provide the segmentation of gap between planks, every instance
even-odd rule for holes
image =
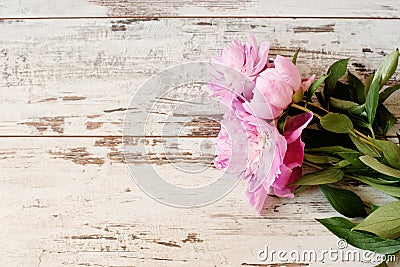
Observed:
[[[379,17],[357,16],[344,16],[340,17],[330,16],[239,16],[203,16],[198,16],[88,16],[50,17],[0,17],[0,21],[15,20],[15,21],[28,20],[74,20],[107,19],[122,19],[145,20],[172,19],[299,19],[322,20],[383,20],[400,20],[400,17]]]
[[[3,135],[5,136],[0,136],[0,140],[2,138],[215,138],[218,136],[214,135],[189,135],[185,136],[165,135],[162,136],[158,135],[146,135],[142,136],[138,135],[128,135],[124,136],[118,135]],[[389,135],[385,137],[388,138],[398,138],[398,136],[393,135]]]
[[[5,136],[0,136],[0,138],[215,138],[218,136],[212,135],[189,135],[185,136],[165,135],[161,136],[159,135],[143,135],[145,136],[137,135],[127,135],[123,136],[119,135],[3,135]]]

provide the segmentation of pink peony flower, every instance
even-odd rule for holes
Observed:
[[[256,88],[252,100],[245,107],[248,111],[253,110],[255,116],[266,119],[273,119],[281,115],[283,111],[293,102],[293,96],[299,93],[303,94],[310,86],[315,79],[315,74],[308,79],[302,80],[299,72],[296,66],[288,59],[278,55],[274,62],[274,68],[269,68],[262,72],[256,80]],[[262,107],[269,103],[270,110],[263,109]]]
[[[274,175],[273,184],[265,182],[254,190],[248,188],[246,193],[251,205],[256,207],[257,212],[261,212],[263,206],[267,195],[270,189],[276,196],[293,198],[294,196],[292,192],[295,186],[287,186],[294,182],[302,175],[301,168],[304,156],[304,144],[301,140],[301,133],[307,126],[312,119],[313,115],[312,113],[305,113],[289,118],[286,124],[283,136],[278,133],[275,135],[277,151],[280,153],[274,156],[276,159],[270,170],[269,175]]]
[[[301,141],[300,136],[302,131],[312,119],[312,113],[306,113],[289,118],[286,124],[283,136],[278,132],[277,128],[263,120],[256,117],[245,110],[242,102],[235,100],[233,103],[233,109],[228,111],[225,115],[221,123],[222,127],[215,144],[218,154],[214,162],[216,167],[226,172],[240,176],[248,181],[248,185],[246,193],[249,199],[251,205],[255,206],[257,211],[260,212],[262,208],[267,195],[268,190],[272,190],[277,196],[286,197],[293,197],[292,191],[295,187],[288,187],[287,185],[297,180],[301,175],[301,167],[304,155],[304,143]]]
[[[215,144],[218,154],[214,162],[215,166],[226,172],[232,173],[246,179],[254,186],[258,182],[259,184],[268,178],[268,172],[274,157],[273,137],[276,128],[263,120],[259,120],[255,117],[244,110],[241,102],[236,99],[233,103],[233,109],[228,111],[221,122],[221,129]]]
[[[243,44],[239,41],[234,40],[231,44],[222,50],[220,56],[213,58],[211,65],[213,69],[212,74],[214,79],[209,85],[210,90],[213,92],[212,96],[220,98],[221,103],[229,106],[233,100],[239,96],[241,96],[248,100],[252,98],[255,78],[270,64],[268,62],[269,42],[262,43],[259,48],[256,41],[252,35],[248,35],[248,39],[247,43]]]
[[[260,212],[269,191],[280,197],[293,197],[293,186],[287,186],[301,177],[301,167],[304,156],[304,145],[300,137],[302,131],[312,119],[312,113],[306,113],[289,118],[282,136],[276,127],[270,121],[280,116],[285,109],[296,99],[301,97],[315,79],[315,75],[302,80],[297,67],[288,59],[278,55],[273,64],[268,62],[269,43],[263,43],[259,48],[254,38],[249,34],[247,43],[243,44],[239,41],[233,41],[231,45],[225,48],[219,57],[213,59],[213,80],[209,85],[214,97],[218,97],[221,103],[227,107],[219,134],[215,144],[218,154],[214,162],[216,167],[244,178],[249,182],[246,192],[250,202]]]
[[[251,101],[244,106],[248,112],[253,112],[255,116],[265,119],[274,119],[281,115],[283,111],[291,104],[294,98],[301,98],[303,94],[310,86],[315,79],[315,75],[302,80],[299,72],[296,66],[288,59],[278,55],[273,63],[268,63],[269,42],[262,43],[259,47],[253,36],[249,34],[245,44],[235,40],[228,46],[224,48],[219,56],[212,59],[212,70],[213,80],[209,83],[209,87],[212,92],[211,96],[219,98],[221,103],[229,107],[234,99],[239,99]],[[270,109],[263,109],[265,102],[269,104]]]

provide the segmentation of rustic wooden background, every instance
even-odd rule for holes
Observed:
[[[272,249],[334,249],[338,240],[313,219],[337,215],[316,188],[302,193],[293,200],[270,198],[261,216],[256,215],[244,195],[245,183],[241,184],[221,201],[200,209],[177,209],[160,204],[143,193],[130,177],[122,155],[121,136],[125,111],[135,90],[152,75],[165,68],[179,63],[208,59],[234,38],[244,40],[247,32],[253,33],[258,40],[271,40],[273,54],[292,55],[297,48],[301,48],[298,64],[303,75],[322,74],[331,63],[340,58],[351,57],[350,67],[359,77],[364,77],[375,69],[383,57],[400,45],[400,2],[396,0],[331,1],[203,0],[142,1],[126,0],[1,0],[0,5],[0,88],[1,92],[0,135],[0,265],[5,266],[264,266],[257,258],[257,252],[266,244]],[[180,176],[169,169],[165,161],[165,153],[175,160],[204,165],[209,163],[210,157],[202,158],[192,152],[193,135],[213,138],[215,134],[202,127],[203,119],[189,113],[190,124],[186,136],[182,136],[178,147],[172,140],[137,136],[137,141],[153,145],[154,153],[152,159],[139,153],[134,160],[141,164],[156,163],[159,169],[169,170],[171,177]],[[391,199],[360,185],[356,191],[365,199],[380,204]],[[389,109],[400,117],[399,93],[387,100]],[[195,183],[219,174],[218,170],[210,169],[205,177],[197,177]],[[390,134],[393,140],[400,127],[398,123]],[[308,266],[308,264],[277,264],[273,266]],[[370,266],[366,263],[349,263],[345,266]],[[400,83],[399,70],[391,83]],[[168,150],[162,154],[160,146]],[[138,112],[147,113],[146,107]],[[343,262],[333,266],[344,266]]]

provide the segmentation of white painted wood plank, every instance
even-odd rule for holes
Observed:
[[[243,1],[231,0],[224,0],[220,1],[212,0],[199,1],[187,0],[159,1],[151,0],[137,1],[131,0],[127,1],[111,0],[60,0],[53,2],[46,0],[32,0],[28,1],[20,0],[3,0],[0,6],[0,17],[7,17],[21,18],[32,17],[97,17],[101,16],[124,17],[128,16],[133,17],[144,16],[148,17],[177,16],[257,16],[281,17],[283,16],[290,17],[374,17],[395,18],[399,17],[400,6],[398,1],[394,0],[383,0],[379,1],[365,0],[355,0],[351,1],[339,0],[331,2],[322,0],[310,1],[304,1],[288,0],[284,1],[272,0],[247,0]]]
[[[155,201],[142,192],[130,177],[126,165],[109,157],[109,153],[120,150],[119,139],[87,138],[0,138],[0,166],[2,173],[0,180],[0,265],[5,266],[148,266],[244,266],[248,264],[263,264],[257,258],[257,252],[266,245],[275,250],[336,249],[337,239],[313,219],[336,215],[317,188],[304,192],[294,199],[269,198],[262,215],[258,216],[248,204],[244,192],[243,182],[223,199],[206,207],[195,209],[180,209],[163,205]],[[389,202],[389,198],[366,187],[356,187],[356,192],[366,200],[379,204]],[[191,182],[203,184],[205,179],[219,175],[219,171],[212,169],[199,176],[191,176]],[[167,148],[172,154],[187,149],[195,150],[191,139],[185,138],[176,148]],[[155,166],[162,171],[168,171],[169,176],[178,178],[175,182],[182,181],[183,174],[165,164]],[[153,146],[153,139],[147,139],[149,146],[160,153],[162,143],[158,142]],[[347,266],[369,266],[371,265],[351,262]],[[193,164],[205,164],[193,157]],[[172,144],[167,139],[165,145]],[[139,155],[136,162],[141,162]],[[310,266],[321,266],[317,263]]]
[[[400,20],[262,19],[181,19],[139,20],[87,19],[83,20],[39,20],[5,21],[0,26],[3,33],[0,37],[0,65],[2,69],[0,76],[0,103],[3,109],[0,115],[0,135],[121,135],[125,111],[135,91],[150,77],[163,69],[177,64],[209,59],[233,39],[245,40],[245,32],[252,32],[259,41],[270,40],[272,44],[271,57],[279,54],[291,57],[297,48],[301,48],[298,64],[303,76],[315,73],[320,76],[337,59],[351,57],[350,67],[358,76],[363,77],[375,70],[385,54],[394,50],[400,42]],[[199,135],[210,134],[201,124],[202,120],[198,113],[192,111],[188,116],[175,115],[165,135],[175,135],[185,122],[190,122],[185,134]],[[139,116],[131,123],[139,129],[143,129],[143,116],[147,115],[152,104],[144,100],[147,95],[138,95],[137,107]],[[400,95],[398,93],[388,100],[388,108],[399,116],[400,112],[398,104]],[[392,83],[400,83],[400,74],[398,70]],[[177,96],[185,98],[189,89],[183,89]],[[204,112],[210,114],[207,106],[203,106]],[[157,120],[163,114],[153,114]],[[205,116],[210,120],[217,116]],[[391,134],[398,130],[397,125]],[[203,96],[208,94],[203,90]]]

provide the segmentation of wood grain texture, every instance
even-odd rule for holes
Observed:
[[[124,163],[110,158],[109,153],[120,147],[117,140],[97,138],[0,138],[0,166],[3,171],[0,184],[0,262],[5,265],[20,266],[191,266],[237,266],[262,263],[257,259],[257,252],[267,244],[272,249],[311,249],[322,250],[336,247],[337,240],[313,219],[337,215],[316,187],[301,193],[294,199],[269,198],[261,215],[256,215],[244,196],[245,184],[241,183],[229,194],[220,201],[199,209],[178,209],[158,203],[141,191],[131,178]],[[391,199],[366,187],[356,187],[356,192],[368,202],[372,201],[376,204],[384,204]],[[138,165],[154,162],[154,167],[176,179],[174,183],[184,182],[186,177],[166,164],[159,165],[156,161],[138,161]],[[213,168],[197,176],[191,176],[192,182],[203,184],[221,173]],[[169,151],[177,156],[184,150],[195,151],[191,138],[187,138],[178,147]],[[146,142],[150,148],[160,152],[161,143],[139,138],[136,142]],[[207,161],[194,160],[192,164],[205,165]],[[362,263],[352,263],[346,266],[370,266]],[[137,155],[137,159],[144,159],[147,155]],[[172,143],[166,139],[165,144]],[[310,266],[321,266],[317,263]]]
[[[138,93],[132,106],[128,106],[132,98],[144,82],[163,69],[182,63],[208,59],[216,54],[233,39],[245,39],[246,32],[252,32],[259,41],[271,40],[271,58],[278,54],[291,57],[297,48],[301,48],[298,64],[303,76],[324,73],[329,65],[339,58],[350,57],[350,69],[362,79],[376,68],[384,56],[400,44],[400,6],[398,0],[366,1],[289,1],[246,0],[239,3],[235,0],[175,1],[91,0],[31,0],[2,0],[0,4],[0,107],[0,170],[0,266],[274,266],[321,266],[321,263],[266,264],[257,260],[257,252],[266,245],[275,250],[336,249],[337,239],[313,219],[337,215],[317,188],[311,188],[292,199],[269,198],[260,216],[246,202],[244,181],[222,200],[199,209],[178,209],[158,203],[143,192],[132,179],[125,163],[135,164],[137,172],[151,165],[159,174],[172,183],[183,186],[199,186],[209,184],[222,174],[211,165],[214,154],[212,142],[219,129],[219,113],[203,103],[208,93],[204,86],[182,87],[168,93],[155,105],[155,92]],[[380,205],[389,202],[391,198],[364,186],[345,184],[344,187],[352,187],[365,201]],[[132,147],[125,159],[121,136],[125,114],[129,111],[136,115],[127,123],[139,134],[131,139]],[[386,101],[388,108],[400,118],[398,92]],[[372,266],[367,262],[328,262],[323,266]],[[184,174],[179,168],[202,170],[196,174]],[[397,142],[394,133],[400,129],[398,123],[390,133],[392,141]],[[400,83],[400,75],[398,71],[389,84]],[[160,121],[166,119],[164,131],[160,131]],[[168,108],[181,107],[170,116]],[[149,114],[149,123],[145,126],[144,121]]]
[[[141,20],[88,19],[84,20],[39,20],[5,21],[1,26],[5,34],[0,36],[0,62],[2,69],[0,76],[1,104],[4,110],[0,119],[0,135],[30,135],[96,136],[121,135],[124,117],[133,95],[136,99],[131,107],[136,114],[129,123],[139,131],[143,129],[143,122],[150,112],[154,126],[149,125],[148,135],[159,135],[157,121],[167,116],[159,108],[176,105],[176,99],[181,99],[182,112],[173,113],[163,134],[175,136],[183,126],[185,135],[215,135],[219,126],[212,122],[220,116],[202,102],[208,94],[207,88],[196,88],[196,95],[190,95],[191,89],[181,88],[164,97],[160,107],[152,108],[157,99],[152,90],[135,95],[136,91],[153,75],[166,68],[181,63],[210,59],[233,39],[245,40],[245,32],[252,32],[258,40],[270,40],[272,47],[270,57],[279,54],[290,57],[297,48],[301,49],[298,64],[304,77],[313,73],[320,75],[337,59],[351,57],[350,69],[361,78],[373,72],[386,54],[394,50],[400,42],[400,20],[363,20],[255,19],[173,19]],[[398,103],[400,96],[399,92],[387,100],[388,108],[396,114],[400,114]],[[394,84],[400,81],[399,71],[389,83]],[[396,125],[391,133],[392,137],[400,127]],[[192,100],[197,94],[203,98]]]
[[[287,0],[283,2],[276,0],[246,0],[238,2],[235,0],[224,0],[220,1],[214,0],[195,1],[191,0],[178,0],[168,1],[146,0],[142,1],[132,0],[58,0],[57,3],[50,3],[46,0],[34,0],[30,1],[16,0],[3,0],[0,6],[0,17],[12,18],[63,17],[163,17],[169,16],[178,17],[185,16],[202,17],[206,16],[253,17],[354,17],[399,18],[400,5],[398,1],[394,0],[383,0],[379,1],[365,0],[356,0],[352,1],[340,0],[330,2],[321,0],[311,1],[305,1]]]

